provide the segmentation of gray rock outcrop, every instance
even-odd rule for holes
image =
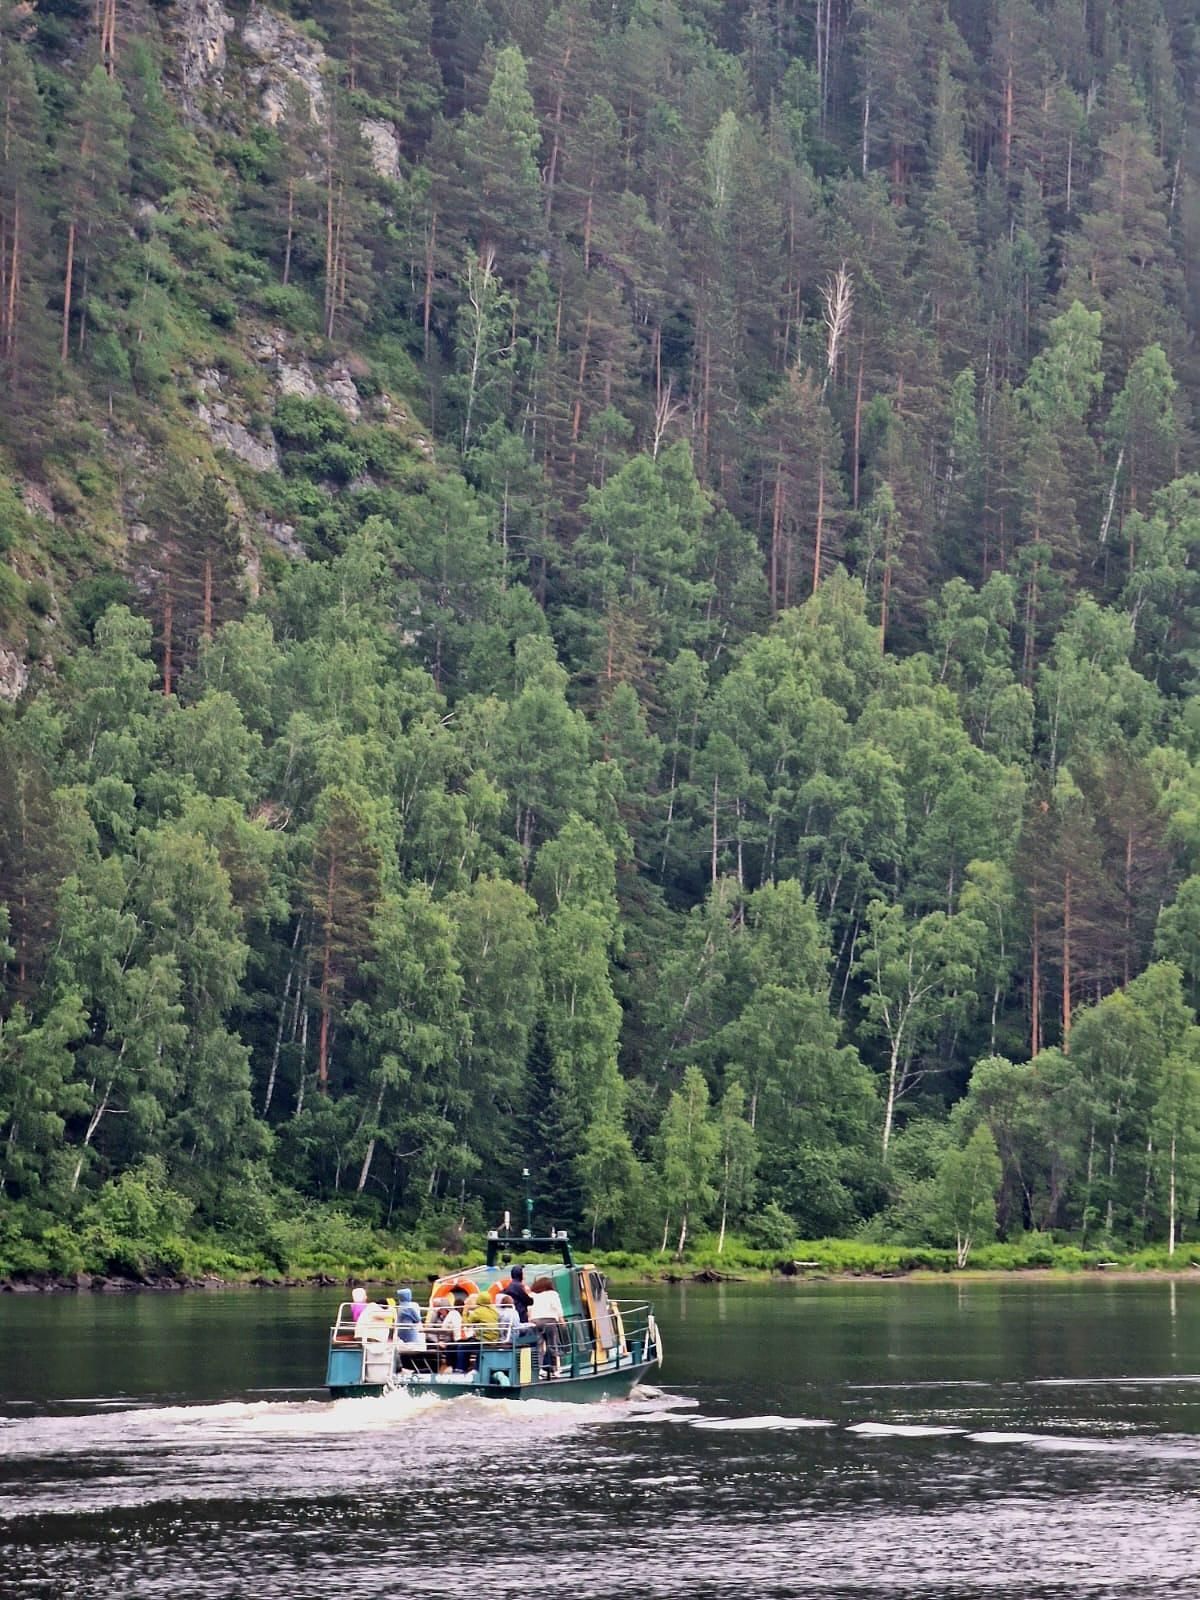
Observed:
[[[327,104],[323,73],[327,58],[323,47],[305,34],[292,23],[256,0],[251,6],[241,33],[242,45],[255,62],[246,75],[259,91],[261,114],[268,125],[274,126],[285,113],[289,86],[298,85],[307,95],[315,124],[323,119]]]
[[[179,0],[174,11],[175,26],[180,38],[178,68],[185,99],[192,104],[199,91],[209,88],[221,90],[227,57],[225,37],[237,27],[235,21],[220,0]]]
[[[200,374],[199,384],[204,396],[196,405],[197,417],[215,442],[255,470],[262,472],[279,470],[278,450],[273,439],[265,443],[257,438],[233,415],[223,395],[223,377],[217,369],[209,369]]]
[[[358,126],[372,167],[379,177],[398,183],[401,175],[400,147],[394,124],[381,119],[363,118]]]
[[[27,663],[14,652],[0,645],[0,699],[12,704],[18,699],[28,683],[29,671]]]

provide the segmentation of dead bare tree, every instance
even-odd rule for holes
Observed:
[[[826,329],[826,368],[821,390],[822,398],[834,372],[842,344],[849,327],[853,303],[853,279],[844,260],[835,273],[831,274],[821,289],[823,308],[823,322]]]
[[[672,384],[669,379],[659,394],[655,409],[652,451],[652,458],[657,459],[665,435],[672,422],[684,411],[683,403],[672,400]]]

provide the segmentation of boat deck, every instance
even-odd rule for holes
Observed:
[[[607,1345],[597,1344],[594,1323],[587,1317],[571,1317],[561,1326],[557,1373],[548,1377],[540,1364],[538,1329],[524,1325],[512,1342],[467,1339],[453,1342],[439,1339],[437,1327],[421,1327],[415,1344],[401,1341],[394,1326],[373,1326],[360,1335],[348,1303],[342,1305],[331,1331],[327,1383],[333,1396],[381,1394],[397,1387],[449,1396],[471,1393],[514,1398],[536,1392],[539,1398],[601,1398],[628,1394],[636,1382],[659,1360],[659,1335],[649,1305],[621,1306]]]

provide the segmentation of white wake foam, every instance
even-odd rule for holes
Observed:
[[[759,1416],[724,1418],[697,1418],[692,1425],[699,1430],[712,1431],[779,1431],[817,1429],[832,1427],[836,1424],[830,1419],[787,1416],[769,1414]]]
[[[963,1427],[926,1424],[894,1424],[870,1421],[865,1421],[850,1425],[846,1431],[869,1436],[924,1437],[961,1435],[967,1431]]]

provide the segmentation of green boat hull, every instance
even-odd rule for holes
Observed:
[[[478,1398],[504,1400],[549,1400],[585,1403],[628,1398],[634,1388],[657,1363],[643,1362],[605,1371],[519,1385],[448,1383],[415,1375],[394,1386],[364,1383],[330,1388],[331,1398],[376,1397],[401,1390],[412,1395],[432,1395],[449,1400],[467,1395]]]

